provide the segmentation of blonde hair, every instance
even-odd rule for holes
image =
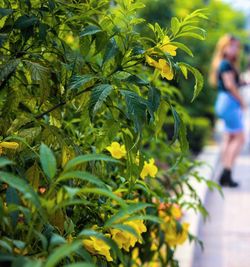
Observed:
[[[217,81],[218,77],[217,76],[218,70],[221,60],[225,58],[225,50],[231,43],[233,41],[237,40],[236,38],[229,34],[226,34],[220,38],[216,46],[210,69],[209,77],[209,81],[212,86],[217,86]],[[237,62],[235,62],[235,67],[238,65]],[[237,61],[239,59],[235,60]]]

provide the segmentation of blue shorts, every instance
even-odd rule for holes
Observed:
[[[217,98],[215,105],[215,111],[218,117],[222,119],[224,121],[225,127],[226,132],[232,133],[244,131],[243,118],[243,113],[239,103],[230,93],[226,92],[219,92]]]

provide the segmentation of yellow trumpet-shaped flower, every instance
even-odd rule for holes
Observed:
[[[158,171],[158,169],[153,158],[152,158],[148,161],[150,162],[144,161],[144,165],[142,170],[140,176],[142,179],[145,179],[146,176],[149,176],[153,178],[155,177]]]
[[[126,156],[126,152],[125,145],[121,145],[117,142],[111,142],[113,143],[109,146],[105,148],[111,153],[111,154],[113,158],[120,159]]]
[[[162,227],[165,233],[165,238],[167,242],[170,246],[174,246],[183,244],[187,239],[188,238],[188,234],[189,224],[185,222],[182,224],[182,228],[180,232],[177,231],[176,221],[175,220],[171,220],[167,225],[165,225]]]
[[[167,79],[168,80],[172,80],[174,76],[173,72],[170,66],[167,62],[167,61],[163,59],[159,59],[159,61],[158,62],[152,58],[148,56],[146,56],[146,61],[149,65],[154,67],[159,70],[162,77]]]
[[[2,141],[4,142],[0,142],[0,156],[3,152],[3,148],[12,149],[17,149],[19,146],[19,144],[15,142]]]
[[[177,47],[173,45],[171,45],[170,40],[168,36],[165,36],[163,40],[162,45],[161,44],[160,49],[166,53],[170,54],[172,56],[176,56],[176,53]]]
[[[111,231],[112,239],[118,244],[119,248],[123,248],[124,250],[129,251],[130,247],[134,247],[136,243],[137,242],[141,243],[141,233],[148,231],[142,220],[137,220],[133,221],[128,221],[123,224],[131,227],[135,230],[138,235],[138,237],[126,231],[125,231],[118,229],[111,229]]]
[[[166,60],[162,59],[160,59],[159,62],[159,68],[162,78],[166,78],[168,80],[172,80],[174,76],[173,72],[170,66],[167,62]]]
[[[107,261],[113,261],[113,260],[110,254],[110,248],[106,243],[106,242],[101,239],[99,239],[95,237],[91,237],[88,239],[84,239],[83,242],[84,247],[91,253],[95,255],[101,255],[105,257]]]

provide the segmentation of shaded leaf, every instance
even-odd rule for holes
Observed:
[[[47,177],[51,179],[55,176],[56,172],[56,160],[54,155],[50,148],[48,147],[44,144],[43,143],[40,147],[40,159],[43,170]]]
[[[95,87],[91,90],[91,95],[89,105],[89,110],[91,115],[94,116],[95,113],[99,110],[106,99],[109,96],[113,89],[112,85],[108,84],[102,84]]]
[[[79,36],[82,37],[90,35],[93,35],[97,33],[102,31],[98,26],[94,25],[90,25],[88,26],[81,31]]]
[[[64,171],[66,171],[75,167],[78,165],[86,162],[99,160],[106,161],[110,162],[119,163],[119,161],[112,158],[103,154],[90,154],[86,155],[82,155],[75,158],[67,162],[67,163],[64,168]]]

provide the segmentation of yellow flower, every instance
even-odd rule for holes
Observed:
[[[166,212],[165,212],[161,210],[159,212],[159,217],[165,222],[163,223],[168,223],[170,220],[170,216],[167,215]]]
[[[142,170],[140,176],[142,179],[146,179],[144,178],[149,175],[150,176],[153,178],[155,177],[158,171],[158,169],[153,158],[152,157],[149,161],[149,162],[144,161],[144,165]]]
[[[151,66],[156,67],[154,68],[158,68],[158,62],[156,61],[152,58],[147,55],[144,57],[146,58],[146,62]]]
[[[172,56],[176,56],[176,52],[177,48],[176,46],[170,44],[170,40],[168,36],[165,36],[162,43],[161,47],[160,47],[162,51],[164,51],[166,53],[170,54]]]
[[[74,43],[75,41],[75,40],[72,34],[68,34],[67,36],[66,34],[65,41],[66,43],[70,45]]]
[[[111,154],[113,158],[120,159],[126,156],[126,152],[125,145],[121,145],[117,142],[112,142],[112,144],[106,148]]]
[[[118,244],[119,248],[123,248],[127,251],[129,251],[129,248],[135,246],[136,242],[138,242],[142,243],[141,238],[141,233],[146,232],[147,230],[146,226],[144,225],[143,220],[133,220],[135,221],[130,221],[124,222],[124,225],[127,225],[131,227],[135,230],[138,235],[138,237],[126,231],[121,230],[117,229],[111,229],[111,231],[112,239]]]
[[[174,76],[173,72],[170,66],[167,62],[166,60],[162,59],[160,59],[159,62],[159,69],[161,72],[161,74],[162,78],[166,78],[168,80],[172,80]]]
[[[171,215],[177,220],[179,220],[182,216],[182,212],[180,206],[176,204],[173,204],[171,207]]]
[[[180,245],[184,243],[188,237],[188,233],[189,225],[188,223],[184,223],[183,222],[181,231],[179,233],[177,230],[176,222],[173,220],[172,220],[166,225],[165,225],[162,227],[165,232],[165,238],[169,246],[173,246]]]
[[[159,61],[158,62],[153,59],[150,57],[146,55],[146,61],[149,65],[154,67],[159,70],[162,77],[167,79],[168,80],[172,80],[174,76],[173,72],[170,66],[167,62],[167,61],[163,59],[159,59]]]
[[[95,238],[97,237],[91,237],[88,239],[84,239],[83,242],[84,247],[91,253],[95,255],[100,255],[105,256],[106,260],[109,261],[113,261],[113,260],[110,254],[110,248],[106,243],[106,242],[101,239]]]
[[[134,236],[128,232],[123,231],[118,229],[112,229],[110,230],[112,237],[112,238],[117,244],[119,248],[123,248],[127,251],[129,251],[130,246],[134,246],[134,243],[131,243],[131,236]]]
[[[19,146],[19,144],[15,142],[2,141],[4,142],[0,142],[0,156],[3,152],[3,148],[12,149],[17,149]]]

